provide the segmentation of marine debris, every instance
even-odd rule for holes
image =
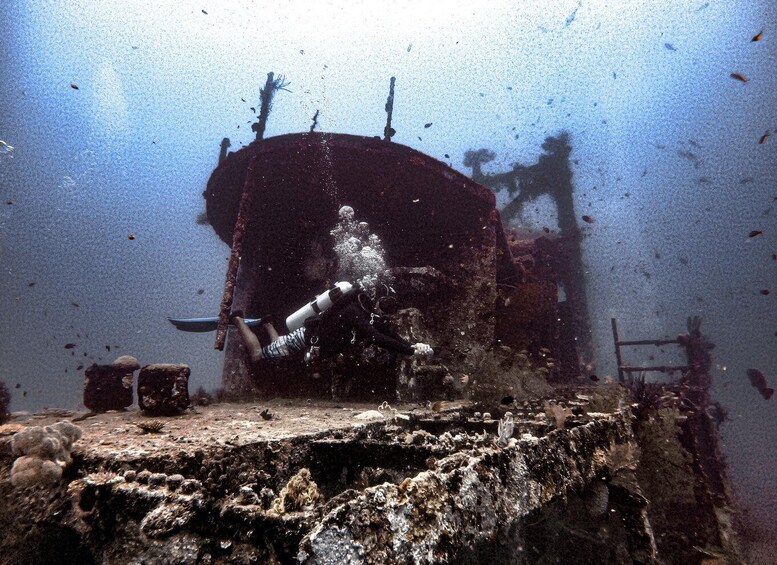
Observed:
[[[83,402],[85,407],[94,412],[105,412],[109,410],[122,410],[132,405],[134,401],[133,389],[134,373],[141,366],[133,356],[125,355],[119,357],[111,364],[104,365],[93,364],[85,369],[84,380]]]
[[[189,408],[190,402],[188,391],[188,381],[191,371],[186,364],[151,364],[143,367],[140,371],[138,378],[138,405],[145,414],[156,416],[169,416],[182,414]]]

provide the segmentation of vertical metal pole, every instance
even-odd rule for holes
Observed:
[[[247,223],[254,191],[252,185],[254,164],[257,160],[257,156],[253,156],[246,175],[233,234],[232,247],[228,265],[223,297],[221,301],[214,348],[223,351],[226,339],[231,308],[240,260],[243,238]]]
[[[618,375],[619,383],[624,383],[624,374],[622,368],[623,364],[621,356],[620,347],[620,342],[616,318],[611,318],[611,322],[614,342],[615,348],[616,357],[618,368]]]
[[[252,130],[256,131],[256,140],[259,141],[263,139],[265,129],[275,90],[278,88],[274,80],[274,73],[270,72],[267,76],[265,87],[260,92],[261,104],[258,122],[252,125]],[[281,75],[278,85],[282,82],[283,78]]]
[[[253,192],[251,182],[254,178],[253,168],[258,158],[255,154],[248,169],[242,191],[235,225],[223,296],[221,303],[214,348],[223,351],[227,334],[229,319],[241,254],[243,237],[251,210]],[[274,93],[282,84],[282,78],[276,83],[274,79],[274,73],[269,72],[265,86],[261,91],[261,105],[259,119],[252,127],[256,133],[256,141],[262,141]]]
[[[393,111],[394,91],[395,81],[395,77],[391,77],[390,82],[390,92],[385,107],[387,114],[387,123],[384,129],[384,140],[391,141],[391,137],[395,134],[395,130],[391,126],[392,115]]]

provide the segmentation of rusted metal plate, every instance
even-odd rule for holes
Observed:
[[[209,221],[221,239],[230,245],[241,192],[249,163],[256,157],[254,178],[249,180],[258,197],[249,216],[252,222],[262,224],[258,236],[269,243],[280,236],[313,228],[330,229],[336,223],[339,206],[346,204],[355,208],[357,219],[367,221],[375,232],[392,233],[390,254],[403,256],[402,265],[409,262],[404,258],[423,242],[428,246],[440,247],[441,252],[450,245],[464,243],[454,236],[496,221],[501,232],[501,225],[495,212],[495,197],[490,190],[433,158],[406,146],[374,138],[314,132],[279,136],[254,143],[228,156],[212,175],[205,193]]]

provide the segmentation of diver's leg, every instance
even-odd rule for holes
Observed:
[[[264,329],[267,331],[271,341],[274,341],[278,339],[279,335],[273,325],[269,322],[263,324]]]
[[[263,359],[261,343],[255,333],[247,326],[242,318],[235,316],[233,318],[233,322],[237,328],[241,337],[243,344],[248,350],[252,361],[256,363]]]

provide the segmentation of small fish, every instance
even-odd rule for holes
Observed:
[[[19,384],[18,382],[15,386],[16,390],[17,389],[21,388],[20,382]]]
[[[586,215],[583,215],[582,218],[583,221],[590,224],[594,223],[595,220],[590,216]]]
[[[566,28],[570,26],[574,21],[576,19],[577,13],[580,8],[582,5],[582,1],[580,1],[575,9],[566,19],[564,26]]]
[[[77,344],[75,343],[68,343],[64,345],[65,350],[66,349],[71,349],[75,347],[76,347]]]
[[[77,308],[81,306],[79,304],[75,302],[71,302],[71,304],[72,306]]]
[[[759,142],[759,144],[764,144],[769,137],[771,132],[767,131],[760,137]]]
[[[13,201],[10,199],[6,201],[6,204],[9,205],[13,205]]]
[[[465,401],[450,401],[442,400],[426,405],[434,412],[448,411],[455,410],[459,410],[465,407]],[[468,379],[467,375],[462,375],[462,380],[466,377],[467,381]]]
[[[130,240],[134,240],[136,239],[136,235],[132,233],[128,234],[128,239]]]
[[[756,35],[752,37],[751,42],[756,42],[762,40],[763,30],[760,30]]]
[[[411,42],[407,47],[407,52],[410,52],[412,48],[413,44]]]
[[[768,289],[762,289],[758,292],[760,292],[760,294],[765,296],[770,294],[770,290]]]
[[[670,43],[664,43],[664,47],[669,50],[675,52],[673,51],[677,51],[677,49]]]
[[[424,124],[424,128],[428,128],[432,126],[432,123],[431,122]]]
[[[445,153],[447,154],[444,154],[445,159],[446,158],[450,158],[449,154]]]
[[[204,294],[205,290],[203,289],[198,289],[197,292],[198,295],[200,295]]]
[[[445,401],[437,401],[431,404],[431,408],[433,412],[439,412],[446,408],[450,403],[451,402]]]
[[[763,231],[761,230],[754,230],[750,232],[748,237],[752,238],[757,236],[762,235]]]
[[[35,281],[31,281],[33,282],[28,283],[28,287],[32,287],[35,286],[36,282]]]
[[[201,10],[203,14],[208,15],[208,12],[205,10],[203,9]]]
[[[772,254],[772,259],[776,261],[777,261],[777,253],[773,253],[775,254]]]
[[[85,367],[84,366],[83,364],[79,364],[76,369],[77,370],[81,370]]]
[[[111,346],[109,345],[105,345],[106,350],[109,352],[111,351]]]
[[[749,80],[747,77],[742,74],[737,72],[730,73],[730,77],[740,81],[746,84]]]
[[[750,368],[746,371],[752,386],[757,389],[764,399],[770,399],[774,393],[774,389],[769,387],[767,381],[765,374],[759,370]]]
[[[76,84],[72,83],[71,82],[70,87],[75,90],[79,90],[79,88]]]

